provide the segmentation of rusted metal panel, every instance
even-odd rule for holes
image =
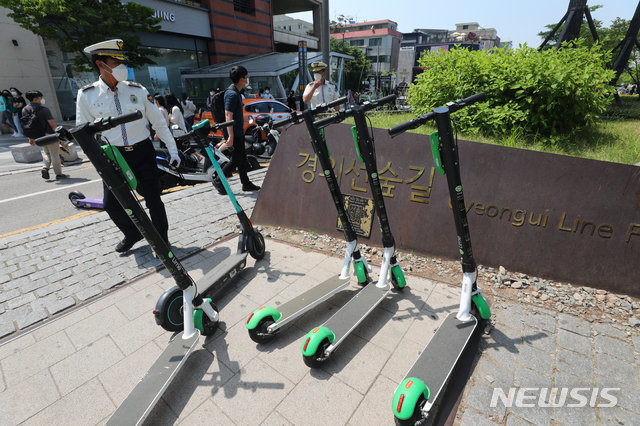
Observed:
[[[637,267],[640,256],[640,167],[542,153],[460,140],[458,144],[464,193],[467,204],[473,251],[478,262],[490,266],[499,266],[551,279],[567,281],[640,297]],[[449,204],[446,177],[435,172],[427,136],[407,133],[391,140],[384,129],[374,129],[378,166],[389,217],[397,247],[428,255],[458,258],[455,228]],[[342,236],[336,228],[336,213],[321,171],[315,162],[305,126],[297,125],[284,132],[253,212],[253,220],[258,223],[291,227]],[[324,129],[343,193],[371,199],[371,194],[362,163],[358,162],[349,126],[341,123]],[[376,215],[370,239],[361,239],[369,244],[381,246],[381,237]]]

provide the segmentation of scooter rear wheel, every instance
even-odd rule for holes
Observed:
[[[261,260],[265,254],[265,244],[264,239],[260,232],[255,231],[247,237],[247,248],[251,257],[257,260]]]
[[[311,368],[319,368],[322,364],[327,358],[324,356],[324,352],[331,343],[330,343],[329,339],[325,338],[319,345],[315,353],[311,356],[307,356],[303,355],[304,364]]]
[[[73,191],[68,194],[69,201],[70,200],[73,204],[73,201],[78,199],[82,199],[86,198],[81,192],[77,191]]]
[[[422,420],[422,408],[426,400],[424,396],[420,396],[414,408],[413,415],[408,419],[402,420],[394,416],[395,424],[399,426],[407,426],[411,425],[411,426],[415,425],[418,421]]]
[[[268,327],[275,323],[271,317],[267,317],[262,319],[254,329],[248,330],[250,338],[257,343],[265,343],[273,339],[274,334],[268,333]]]

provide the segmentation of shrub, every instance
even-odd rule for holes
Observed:
[[[579,41],[574,48],[567,47],[557,50],[538,51],[525,45],[515,50],[495,48],[489,51],[470,51],[461,47],[447,52],[429,52],[420,59],[420,65],[425,68],[409,91],[409,102],[417,113],[422,114],[449,101],[460,99],[481,91],[487,92],[487,100],[455,113],[457,124],[465,131],[481,131],[488,134],[510,134],[514,131],[548,136],[568,134],[593,123],[606,108],[610,102],[609,96],[613,94],[613,87],[607,84],[614,76],[614,72],[606,68],[611,54],[597,45],[590,48],[584,47]]]

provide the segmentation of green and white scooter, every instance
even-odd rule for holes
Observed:
[[[476,263],[473,256],[461,180],[457,146],[454,139],[450,114],[468,105],[484,100],[485,94],[479,93],[465,99],[449,103],[428,113],[389,129],[390,136],[394,137],[410,129],[417,128],[433,118],[436,122],[438,131],[431,134],[430,140],[434,161],[438,172],[446,175],[456,229],[463,274],[459,311],[448,315],[395,392],[392,407],[396,423],[403,424],[412,424],[433,421],[437,411],[436,407],[442,403],[442,396],[463,352],[469,343],[480,321],[489,319],[492,314],[477,285]]]
[[[287,325],[291,323],[305,313],[314,308],[348,286],[350,282],[350,268],[352,262],[359,284],[364,285],[370,281],[368,273],[372,270],[359,251],[357,237],[345,208],[344,199],[339,187],[338,182],[332,167],[328,149],[324,138],[315,131],[311,134],[311,143],[320,163],[340,219],[342,223],[347,246],[341,271],[339,275],[335,275],[278,307],[264,306],[251,313],[246,324],[250,338],[257,343],[264,343],[270,340]],[[280,127],[289,124],[298,123],[304,118],[313,122],[313,116],[346,102],[348,98],[344,97],[328,104],[323,104],[311,110],[307,110],[302,113],[293,112],[289,118],[274,123],[273,128]]]
[[[211,126],[208,120],[204,120],[193,126],[192,131],[187,136],[192,135],[200,146],[205,150],[214,168],[221,183],[224,187],[233,205],[240,223],[241,231],[238,241],[237,251],[221,261],[198,282],[207,285],[199,291],[213,298],[228,285],[231,281],[246,265],[247,254],[251,255],[254,259],[259,260],[265,256],[265,244],[264,239],[260,232],[255,229],[244,211],[239,204],[232,191],[217,159],[224,156],[207,142],[207,136],[210,132],[232,125],[233,121],[221,123]],[[180,331],[183,327],[183,291],[177,286],[172,286],[161,295],[153,312],[157,324],[168,331]]]
[[[373,136],[369,133],[365,113],[383,104],[395,101],[396,95],[390,95],[377,101],[353,106],[345,111],[341,111],[334,115],[312,123],[310,115],[304,117],[312,139],[319,138],[319,130],[331,124],[339,122],[350,116],[354,116],[355,126],[351,127],[358,157],[365,165],[375,208],[381,228],[383,248],[383,258],[377,283],[369,283],[321,326],[313,328],[304,338],[302,346],[303,359],[306,365],[313,368],[318,367],[333,354],[338,347],[363,320],[368,317],[392,289],[390,283],[398,290],[402,290],[406,285],[405,277],[395,254],[395,242],[391,231],[378,173]]]

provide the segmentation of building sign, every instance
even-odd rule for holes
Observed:
[[[614,292],[639,296],[637,261],[640,256],[640,167],[563,156],[464,141],[458,141],[459,157],[473,250],[478,262],[488,266],[504,266],[508,269],[551,279],[599,288]],[[378,169],[393,234],[399,249],[457,259],[457,241],[445,176],[436,174],[427,136],[407,133],[391,140],[385,129],[374,129]],[[306,229],[342,237],[336,226],[336,212],[324,178],[316,164],[305,125],[300,124],[283,131],[278,155],[273,158],[253,213],[253,220],[257,223]],[[325,131],[335,173],[344,195],[360,197],[360,201],[372,198],[364,166],[356,157],[349,124],[327,126]],[[381,234],[377,223],[371,231],[369,244],[381,246]]]
[[[155,11],[153,16],[161,19],[159,24],[162,32],[167,32],[190,36],[194,36],[207,38],[211,38],[211,31],[208,11],[198,3],[193,5],[186,1],[180,2],[171,2],[156,0],[135,0],[136,3],[152,8]]]
[[[174,13],[164,10],[158,10],[156,9],[154,14],[153,17],[156,18],[160,18],[164,20],[165,21],[171,22],[175,22],[176,21],[176,17]]]

